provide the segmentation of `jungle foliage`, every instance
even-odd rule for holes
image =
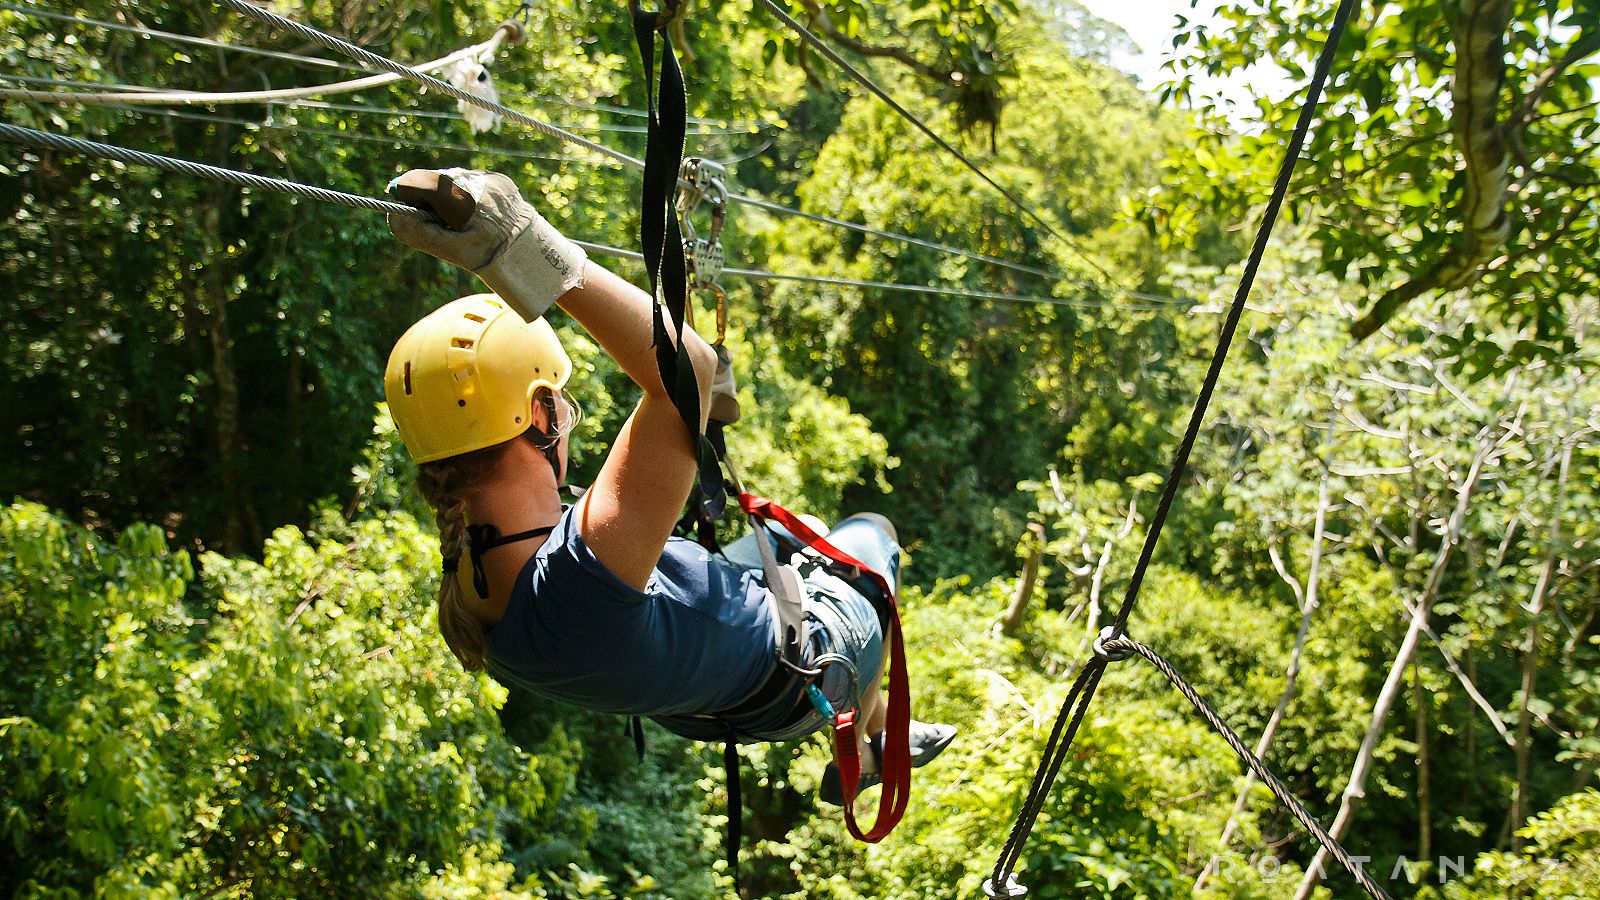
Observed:
[[[478,283],[394,243],[378,217],[53,153],[0,149],[0,659],[0,891],[19,896],[724,897],[731,883],[719,856],[726,811],[719,752],[652,729],[642,762],[616,719],[557,706],[460,671],[432,624],[438,546],[381,398],[381,368],[392,340],[421,313]],[[958,723],[961,739],[919,776],[911,813],[886,843],[860,846],[814,795],[828,752],[823,740],[744,748],[745,897],[978,897],[1076,668],[1118,605],[1240,267],[1238,260],[1298,98],[1262,98],[1255,131],[1162,102],[1104,63],[1126,37],[1073,4],[918,0],[902,6],[804,0],[789,7],[1042,213],[1055,238],[796,43],[748,0],[690,5],[674,32],[685,46],[694,151],[729,161],[733,186],[802,210],[1044,267],[1044,276],[741,206],[725,231],[731,264],[791,274],[924,284],[1051,298],[1055,303],[990,302],[807,283],[725,279],[745,417],[729,438],[746,480],[796,509],[829,518],[864,507],[890,514],[909,548],[904,610],[918,718]],[[1475,241],[1459,215],[1472,162],[1448,139],[1455,4],[1378,4],[1353,31],[1273,245],[1134,616],[1131,633],[1169,658],[1294,790],[1399,897],[1588,897],[1600,875],[1600,636],[1600,496],[1594,168],[1592,2],[1509,3],[1497,120],[1507,129],[1510,231],[1470,279],[1371,318],[1379,291]],[[1342,872],[1312,879],[1316,848],[1156,672],[1133,660],[1115,665],[1033,833],[1020,873],[1037,898],[1355,896]],[[4,120],[368,195],[411,166],[466,165],[504,170],[570,236],[626,247],[637,239],[634,173],[513,126],[474,136],[446,100],[397,85],[342,99],[411,116],[296,104],[147,111],[0,101]],[[532,7],[527,44],[503,51],[493,73],[503,99],[636,155],[645,89],[623,6],[560,0]],[[340,78],[331,71],[0,11],[0,73],[236,91]],[[293,13],[397,59],[425,61],[481,38],[517,4],[416,0],[379,5],[315,0]],[[1295,71],[1309,67],[1330,3],[1224,9],[1229,28],[1177,30],[1181,72],[1225,72],[1267,54]],[[585,415],[574,441],[574,481],[590,478],[633,399],[628,379],[559,313]],[[44,8],[302,54],[309,51],[203,3],[92,0]],[[998,627],[1022,586],[1019,628]]]

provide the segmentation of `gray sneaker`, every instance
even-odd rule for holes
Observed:
[[[916,768],[926,765],[952,742],[957,733],[956,726],[938,723],[924,723],[914,720],[910,723],[909,736],[911,767]],[[842,779],[836,764],[830,762],[825,769],[818,792],[818,798],[821,802],[833,805],[843,805]],[[861,774],[857,786],[857,794],[881,782],[881,762],[883,755],[884,732],[880,731],[870,739],[869,745],[880,764],[880,770]]]

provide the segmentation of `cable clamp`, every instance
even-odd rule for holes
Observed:
[[[998,887],[994,885],[992,877],[985,879],[982,885],[983,895],[988,898],[999,898],[999,900],[1015,900],[1027,897],[1028,889],[1017,881],[1014,873],[1008,873],[1005,883]]]
[[[1094,655],[1106,662],[1114,662],[1124,660],[1135,654],[1131,649],[1125,649],[1107,650],[1106,642],[1121,640],[1124,636],[1116,633],[1116,626],[1110,625],[1101,630],[1092,645]]]

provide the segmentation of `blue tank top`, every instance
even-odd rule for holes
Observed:
[[[521,571],[501,620],[486,634],[485,668],[496,680],[591,710],[628,715],[673,715],[710,713],[736,706],[765,682],[776,666],[774,627],[764,589],[754,574],[712,555],[692,541],[671,537],[643,592],[623,582],[597,559],[577,530],[574,507],[566,510],[548,539]]]

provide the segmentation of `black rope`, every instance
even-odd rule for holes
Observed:
[[[1123,646],[1127,623],[1137,603],[1139,591],[1165,521],[1185,475],[1187,465],[1281,207],[1343,33],[1358,0],[1341,0],[1318,60],[1309,88],[1234,298],[1220,332],[1213,356],[1164,488],[1163,494],[1114,622],[1095,643],[1095,655],[1084,665],[1059,715],[1028,796],[997,859],[987,886],[990,891],[1005,891],[1038,814],[1092,700],[1107,663],[1131,648]],[[1319,828],[1312,831],[1333,852],[1337,845]],[[1070,725],[1063,734],[1062,722],[1070,715]],[[1340,848],[1341,863],[1349,858]]]

